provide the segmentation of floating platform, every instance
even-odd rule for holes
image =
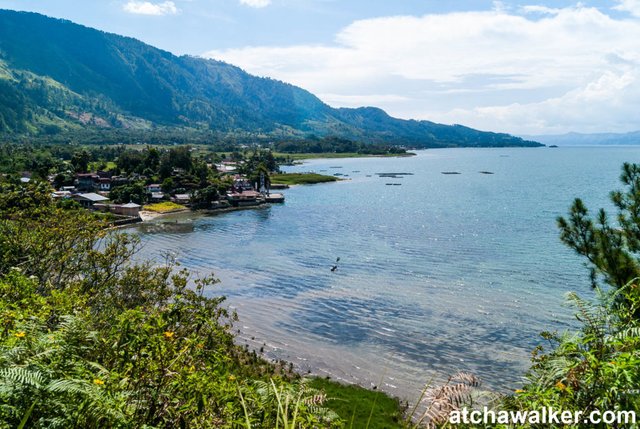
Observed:
[[[270,203],[283,203],[285,202],[285,198],[283,194],[277,193],[272,193],[266,196],[265,197],[265,202]]]

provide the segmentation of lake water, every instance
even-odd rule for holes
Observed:
[[[618,178],[623,161],[640,161],[640,148],[452,149],[420,151],[417,157],[316,160],[285,169],[348,175],[350,180],[337,183],[295,187],[286,191],[286,204],[207,217],[188,215],[130,229],[143,235],[143,257],[157,258],[169,251],[183,266],[202,274],[213,272],[223,282],[207,293],[227,295],[228,305],[239,313],[240,342],[264,349],[266,357],[290,360],[300,370],[368,386],[382,382],[384,390],[411,400],[433,375],[439,380],[461,370],[477,373],[491,388],[515,389],[527,367],[531,350],[541,342],[539,331],[571,328],[573,311],[564,305],[564,295],[571,290],[591,297],[587,272],[581,259],[560,243],[555,218],[566,213],[574,197],[581,196],[591,208],[609,207],[608,191],[620,187]],[[413,173],[398,179],[378,177],[375,173]],[[340,260],[336,272],[329,270],[338,256]],[[462,173],[444,175],[445,170]]]

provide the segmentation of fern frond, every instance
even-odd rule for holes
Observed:
[[[46,378],[43,372],[38,370],[33,370],[23,367],[12,367],[0,369],[0,380],[3,382],[11,382],[29,386],[39,389],[46,383]]]

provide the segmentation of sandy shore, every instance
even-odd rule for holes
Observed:
[[[151,211],[145,210],[139,211],[139,215],[142,221],[145,222],[150,221],[163,216],[173,214],[187,212],[191,210],[187,208],[183,208],[185,209],[174,210],[162,213]]]

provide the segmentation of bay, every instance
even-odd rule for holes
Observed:
[[[227,304],[239,314],[239,342],[264,353],[267,358],[289,360],[298,370],[366,386],[378,385],[390,393],[408,399],[416,398],[423,384],[433,377],[439,381],[460,370],[478,374],[489,387],[501,390],[517,389],[533,348],[544,341],[539,336],[540,331],[570,329],[574,324],[571,309],[564,305],[566,292],[573,291],[591,297],[587,271],[579,257],[559,242],[555,218],[566,213],[574,197],[582,197],[590,208],[610,207],[608,192],[620,187],[618,179],[622,162],[639,160],[640,148],[562,148],[456,149],[425,150],[410,158],[367,158],[311,160],[285,170],[339,174],[347,180],[336,183],[294,187],[286,191],[286,204],[209,216],[190,215],[162,219],[127,230],[140,234],[144,245],[139,257],[162,261],[167,255],[199,275],[214,273],[222,282],[206,293],[227,295]],[[394,177],[380,177],[377,173],[410,173]],[[338,270],[330,271],[339,256]]]

